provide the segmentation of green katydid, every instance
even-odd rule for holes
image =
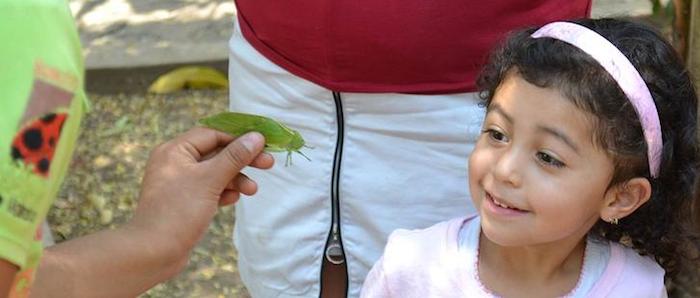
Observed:
[[[290,128],[279,122],[267,117],[257,115],[233,112],[224,112],[198,120],[200,123],[207,127],[221,131],[237,137],[251,131],[255,131],[261,133],[266,139],[265,150],[271,152],[287,152],[286,166],[291,165],[291,156],[292,152],[296,152],[303,156],[308,160],[311,160],[299,150],[303,147],[312,148],[304,144],[306,143],[299,132]]]

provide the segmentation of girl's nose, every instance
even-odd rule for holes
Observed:
[[[505,183],[517,188],[522,184],[522,171],[524,167],[523,158],[523,154],[512,148],[508,149],[503,151],[497,160],[493,172],[494,177],[500,182]]]

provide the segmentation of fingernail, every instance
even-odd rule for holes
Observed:
[[[242,136],[241,138],[241,142],[244,147],[250,151],[251,151],[255,150],[257,142],[258,144],[261,140],[261,136],[259,133],[251,132],[253,133],[248,133]]]

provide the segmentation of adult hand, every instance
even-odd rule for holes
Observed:
[[[233,203],[238,200],[240,193],[251,195],[257,191],[257,184],[239,172],[248,165],[264,169],[272,167],[274,161],[271,155],[261,152],[264,145],[264,138],[258,133],[247,134],[236,139],[223,133],[203,128],[195,128],[174,139],[156,147],[152,152],[147,165],[138,207],[131,221],[116,229],[102,231],[60,243],[47,249],[37,272],[37,278],[32,293],[38,297],[136,297],[158,283],[170,278],[181,271],[187,263],[190,251],[204,233],[219,205]]]
[[[274,160],[271,155],[262,152],[264,145],[264,137],[258,133],[249,133],[236,139],[224,133],[204,128],[195,128],[180,136],[157,147],[151,153],[143,179],[139,203],[130,225],[138,228],[147,229],[159,234],[159,238],[170,243],[175,240],[175,246],[169,249],[179,250],[186,255],[202,236],[216,212],[218,206],[235,203],[241,194],[252,195],[257,191],[257,184],[239,171],[249,165],[257,168],[266,169],[272,167]]]

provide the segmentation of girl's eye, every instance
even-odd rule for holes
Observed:
[[[492,129],[487,129],[483,131],[485,132],[483,133],[487,133],[489,137],[493,140],[500,142],[507,142],[508,140],[506,136],[502,133],[499,131]]]
[[[539,160],[547,165],[552,166],[559,168],[563,167],[566,165],[565,164],[557,159],[546,153],[542,152],[538,152],[536,155]]]

